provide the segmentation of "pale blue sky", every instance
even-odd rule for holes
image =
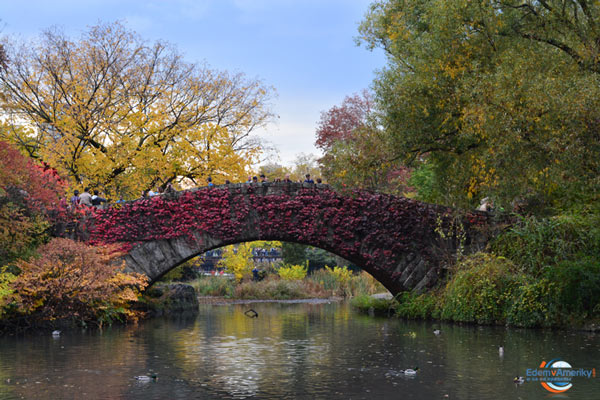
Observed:
[[[316,124],[322,111],[340,103],[345,96],[369,87],[376,69],[383,67],[385,58],[381,51],[370,52],[354,43],[358,25],[372,0],[119,0],[26,0],[22,1],[0,0],[0,15],[4,33],[30,37],[53,25],[61,26],[67,33],[77,36],[88,26],[101,21],[109,22],[120,20],[148,40],[163,39],[175,44],[189,62],[205,62],[213,68],[244,73],[252,78],[259,78],[278,91],[274,103],[274,110],[279,116],[278,121],[259,133],[279,150],[281,163],[289,164],[298,153],[318,153],[314,146]]]

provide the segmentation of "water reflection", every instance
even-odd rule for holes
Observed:
[[[149,321],[138,326],[115,328],[99,332],[68,332],[55,339],[49,335],[0,339],[0,398],[73,399],[87,398],[95,399],[262,398],[335,398],[490,399],[549,398],[538,383],[527,382],[519,386],[512,383],[514,375],[524,375],[526,368],[536,368],[542,360],[560,357],[579,367],[594,367],[600,357],[598,336],[593,334],[446,325],[371,318],[355,314],[344,304],[270,304],[252,304],[260,317],[251,319],[244,315],[248,305],[202,306],[198,315]],[[600,383],[597,379],[577,379],[566,397],[579,399],[596,399]],[[158,382],[139,382],[134,376],[158,373]],[[401,370],[420,367],[416,376],[405,375]],[[498,352],[499,345],[505,348],[503,357]],[[439,336],[433,333],[436,328],[441,330]]]

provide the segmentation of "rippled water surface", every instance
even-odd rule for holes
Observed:
[[[289,398],[348,399],[548,399],[552,395],[535,382],[513,385],[514,375],[525,375],[526,368],[535,368],[544,360],[559,358],[578,368],[600,367],[600,336],[588,333],[576,332],[527,330],[449,325],[367,317],[354,313],[344,303],[300,304],[261,303],[249,305],[201,306],[199,315],[147,321],[137,326],[114,328],[102,331],[65,332],[58,339],[48,335],[0,338],[0,399],[131,399],[248,398],[271,399]],[[600,399],[600,379],[576,378],[572,389],[558,398]],[[140,382],[134,377],[154,373],[158,375],[158,381]],[[419,366],[417,376],[404,376],[399,370]],[[258,318],[249,318],[243,314],[251,307],[259,313]],[[499,356],[498,347],[501,343],[505,349],[504,357]],[[441,334],[435,336],[434,329],[441,329]]]

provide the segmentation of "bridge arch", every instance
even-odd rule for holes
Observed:
[[[291,183],[253,183],[249,184],[235,184],[195,189],[134,201],[98,211],[90,228],[90,242],[95,243],[118,243],[125,252],[124,259],[129,270],[147,275],[152,283],[169,271],[184,262],[209,250],[228,245],[258,240],[275,240],[309,245],[323,249],[346,259],[368,272],[394,294],[411,289],[423,290],[435,284],[450,256],[461,246],[471,249],[484,245],[487,239],[483,233],[489,221],[487,214],[478,212],[464,213],[457,219],[455,210],[402,197],[364,191],[336,192],[326,185]]]

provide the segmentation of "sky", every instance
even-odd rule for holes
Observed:
[[[259,79],[276,90],[276,96],[273,101],[273,110],[278,116],[275,121],[256,133],[278,150],[278,157],[272,160],[289,166],[299,153],[321,155],[314,145],[316,129],[321,113],[342,102],[345,96],[351,95],[369,87],[377,70],[385,65],[385,56],[381,50],[368,51],[364,46],[357,46],[355,40],[358,26],[372,0],[110,0],[28,0],[22,1],[0,0],[0,25],[3,34],[15,34],[26,39],[35,37],[46,28],[57,26],[73,37],[78,37],[86,28],[100,22],[120,21],[149,41],[164,40],[174,44],[184,55],[187,62],[205,63],[214,69],[245,73],[250,79]]]

